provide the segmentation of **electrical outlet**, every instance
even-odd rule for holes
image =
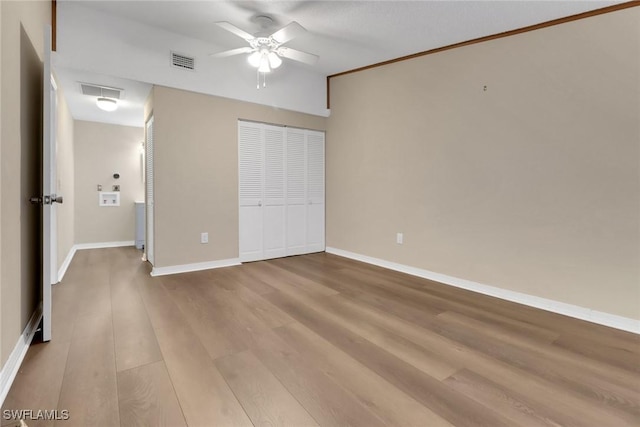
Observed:
[[[201,233],[201,238],[200,240],[202,244],[207,244],[208,242],[208,232],[205,232]]]
[[[397,233],[396,239],[396,243],[399,244],[403,244],[403,233]]]

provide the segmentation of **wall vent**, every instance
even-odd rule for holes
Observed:
[[[115,99],[121,99],[124,91],[123,89],[116,88],[97,85],[88,83],[84,83],[80,82],[82,94],[90,96],[99,97],[105,97]]]
[[[182,69],[195,70],[195,58],[176,53],[171,51],[172,66],[178,68]]]

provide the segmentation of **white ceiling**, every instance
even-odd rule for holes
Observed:
[[[54,63],[74,118],[107,122],[108,113],[89,114],[87,103],[74,85],[79,79],[92,83],[122,87],[132,96],[126,101],[139,104],[129,112],[128,124],[142,125],[141,96],[145,98],[150,84],[158,84],[322,115],[328,114],[324,107],[325,76],[410,54],[523,27],[604,7],[621,1],[275,1],[78,1],[64,0],[58,2],[58,49]],[[215,21],[228,21],[252,34],[262,29],[254,18],[259,15],[269,15],[274,21],[273,31],[295,20],[309,31],[290,42],[287,46],[319,55],[320,59],[314,67],[288,61],[268,77],[266,90],[256,90],[254,70],[250,69],[244,57],[210,58],[209,53],[245,46],[245,42],[215,25]],[[166,66],[170,50],[196,56],[197,72],[175,71]],[[112,113],[111,122],[123,121]]]

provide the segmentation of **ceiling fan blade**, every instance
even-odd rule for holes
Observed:
[[[252,52],[254,49],[250,47],[241,47],[243,48],[238,48],[225,51],[217,53],[213,53],[208,56],[210,56],[216,58],[223,58],[236,55]]]
[[[293,21],[287,25],[274,33],[271,36],[274,40],[280,44],[286,43],[288,41],[308,31],[298,23],[295,21]]]
[[[216,22],[217,25],[226,30],[248,41],[254,40],[254,36],[237,27],[230,23],[225,21],[220,21],[222,22]]]
[[[277,52],[280,56],[297,61],[312,65],[316,64],[319,58],[317,55],[312,54],[286,47],[280,47]]]

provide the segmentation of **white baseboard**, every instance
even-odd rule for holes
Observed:
[[[58,279],[56,283],[60,282],[63,278],[77,250],[77,246],[73,245],[70,249],[64,261],[60,267],[58,271]]]
[[[9,357],[0,372],[0,406],[3,404],[23,361],[29,347],[42,317],[42,304],[40,304],[31,317],[27,325],[22,333]]]
[[[240,261],[239,258],[234,258],[230,259],[227,259],[205,262],[162,267],[152,267],[151,276],[160,276],[173,274],[190,272],[225,267],[240,265]]]
[[[94,249],[107,248],[122,247],[131,246],[135,246],[135,240],[131,240],[129,241],[114,241],[108,242],[86,243],[82,243],[74,245],[75,250]]]
[[[136,242],[132,240],[130,241],[116,241],[108,242],[88,243],[74,244],[69,251],[63,263],[60,267],[58,271],[58,279],[56,283],[61,282],[75,254],[78,250],[108,248],[121,247],[134,246]]]
[[[327,247],[325,252],[348,258],[431,280],[448,285],[468,290],[556,313],[633,333],[640,334],[640,320],[633,319],[561,302],[505,289],[495,287],[438,273],[363,255],[331,247]]]

